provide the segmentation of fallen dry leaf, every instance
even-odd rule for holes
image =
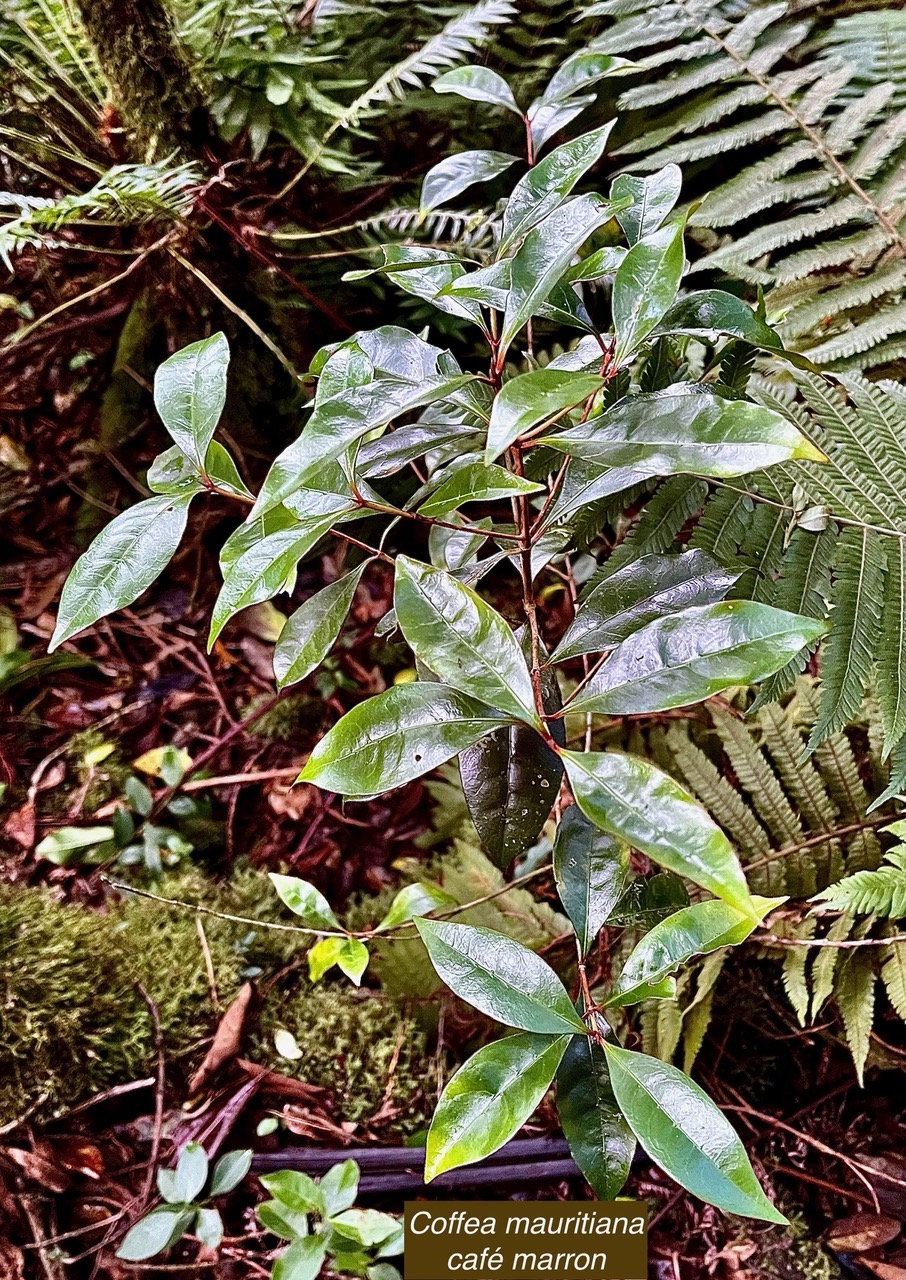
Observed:
[[[825,1238],[828,1244],[835,1252],[862,1253],[878,1247],[892,1240],[900,1233],[901,1223],[893,1217],[862,1212],[836,1221],[825,1231]]]
[[[49,1191],[60,1194],[70,1187],[70,1177],[53,1160],[38,1152],[16,1147],[6,1147],[4,1153],[22,1172],[30,1180],[37,1183]]]
[[[252,983],[245,982],[236,997],[223,1014],[211,1045],[202,1063],[190,1079],[188,1087],[190,1094],[195,1094],[230,1060],[238,1053],[246,1017],[253,994]]]
[[[906,1280],[906,1268],[874,1260],[859,1258],[859,1265],[869,1271],[880,1280]]]

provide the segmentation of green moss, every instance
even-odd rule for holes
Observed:
[[[337,1117],[356,1122],[367,1122],[381,1110],[386,1095],[397,1114],[386,1116],[396,1132],[410,1133],[424,1126],[435,1099],[426,1099],[424,1093],[430,1057],[425,1033],[397,1000],[371,992],[357,992],[347,983],[323,983],[313,986],[306,981],[286,994],[269,999],[261,1015],[260,1028],[253,1050],[256,1061],[331,1091]],[[302,1052],[297,1062],[279,1056],[274,1046],[274,1033],[281,1028],[291,1033]]]

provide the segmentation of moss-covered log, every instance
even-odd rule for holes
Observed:
[[[206,111],[200,72],[179,36],[166,0],[76,0],[77,7],[111,93],[112,103],[132,137],[136,159],[159,159],[171,152],[192,153],[205,133]]]

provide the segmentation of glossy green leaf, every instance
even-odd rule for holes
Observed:
[[[601,157],[614,122],[610,121],[602,127],[591,131],[558,147],[526,173],[515,186],[505,206],[499,256],[504,257],[511,251],[519,237],[542,221],[568,198],[578,181]]]
[[[323,588],[308,599],[287,620],[274,649],[273,662],[277,684],[280,688],[297,683],[305,678],[319,666],[334,644],[346,619],[365,565],[361,565],[350,573]]]
[[[330,529],[338,517],[353,509],[351,503],[337,498],[335,513],[308,517],[251,543],[248,549],[228,566],[213,610],[208,642],[209,650],[228,621],[242,609],[269,599],[286,588],[286,584],[299,562]]]
[[[154,377],[154,402],[159,414],[175,443],[201,469],[226,399],[229,346],[224,333],[218,332],[210,337],[182,348],[159,366]]]
[[[296,877],[269,872],[269,877],[279,897],[287,907],[302,919],[305,925],[314,928],[333,930],[340,927],[336,917],[326,898],[311,883]]]
[[[429,1182],[445,1171],[482,1160],[497,1150],[515,1134],[536,1109],[551,1084],[570,1038],[564,1034],[554,1036],[523,1033],[506,1037],[484,1046],[463,1064],[447,1084],[435,1111],[428,1134],[424,1181]]]
[[[175,1171],[173,1187],[175,1194],[180,1202],[187,1203],[194,1201],[200,1194],[206,1184],[208,1173],[208,1160],[204,1148],[197,1142],[186,1143],[180,1152]]]
[[[536,100],[529,109],[529,126],[533,149],[537,156],[549,140],[561,131],[588,107],[596,101],[596,96],[591,93],[547,102]]]
[[[420,515],[436,518],[444,518],[465,503],[473,501],[492,501],[541,491],[544,486],[516,475],[502,467],[493,464],[489,466],[481,462],[472,462],[456,468],[418,509]]]
[[[739,576],[724,569],[703,552],[697,549],[674,555],[645,554],[610,573],[585,598],[551,657],[557,662],[585,654],[610,649],[650,622],[694,606],[714,603],[722,599]]]
[[[326,1240],[323,1235],[317,1234],[294,1240],[273,1265],[270,1275],[270,1280],[315,1280],[320,1274],[324,1263],[326,1251]]]
[[[267,1191],[283,1205],[296,1212],[303,1213],[313,1212],[323,1216],[324,1202],[318,1184],[304,1172],[285,1169],[261,1176],[260,1181]]]
[[[736,337],[766,351],[783,351],[783,345],[779,335],[746,303],[737,297],[724,291],[713,289],[688,294],[675,303],[666,313],[653,332],[655,336],[673,333],[686,333],[712,340],[717,336]]]
[[[683,706],[705,700],[732,685],[756,683],[783,668],[801,649],[814,643],[826,630],[826,623],[748,600],[735,600],[694,607],[650,622],[621,643],[571,705],[572,710],[611,715],[637,714]]]
[[[377,931],[383,931],[395,927],[432,911],[457,905],[457,900],[438,886],[431,883],[417,882],[406,886],[396,895],[386,915],[377,927]]]
[[[616,342],[613,361],[618,366],[636,350],[663,317],[674,302],[686,264],[683,242],[683,223],[675,222],[650,235],[632,246],[614,276],[611,303]]]
[[[140,1219],[127,1233],[116,1251],[116,1258],[128,1261],[143,1261],[164,1251],[181,1238],[195,1217],[194,1211],[175,1206],[165,1206],[154,1210]]]
[[[613,994],[607,1000],[607,1005],[628,1005],[648,997],[648,988],[655,986],[694,956],[707,954],[725,946],[737,945],[746,939],[768,913],[783,903],[786,899],[753,896],[751,900],[759,921],[718,899],[693,904],[654,926],[634,948],[617,980]]]
[[[259,1203],[256,1207],[256,1216],[263,1227],[282,1239],[290,1241],[307,1237],[309,1228],[307,1212],[294,1210],[280,1200],[272,1199]]]
[[[519,437],[538,424],[580,404],[604,385],[604,379],[583,373],[568,372],[543,368],[515,377],[505,383],[493,403],[488,431],[485,461],[490,464]]]
[[[659,229],[676,204],[681,191],[682,177],[679,167],[674,164],[669,164],[657,172],[645,177],[623,174],[616,177],[611,187],[610,196],[615,202],[627,197],[632,202],[616,215],[631,247]]]
[[[539,726],[529,667],[512,630],[498,613],[475,592],[449,574],[400,555],[396,563],[394,602],[398,623],[414,654],[445,683],[511,716]]]
[[[647,1055],[632,1052],[604,1043],[614,1093],[628,1123],[648,1155],[686,1190],[725,1211],[786,1226],[786,1219],[767,1199],[753,1171],[742,1143],[722,1112],[691,1079],[675,1068]]]
[[[528,1031],[551,1034],[585,1030],[558,976],[542,958],[520,943],[493,930],[419,917],[415,923],[437,974],[455,994],[499,1022]]]
[[[486,67],[477,65],[470,65],[456,68],[437,77],[432,83],[432,89],[438,93],[452,93],[467,99],[504,107],[520,116],[521,114],[509,86],[502,76]]]
[[[74,857],[81,850],[89,850],[114,838],[115,832],[112,825],[95,825],[86,827],[63,826],[48,833],[37,845],[35,851],[36,855],[61,866],[69,865],[73,861],[85,861],[88,854],[83,854],[78,858]]]
[[[627,1180],[636,1144],[634,1135],[621,1113],[611,1086],[606,1058],[602,1049],[587,1037],[576,1036],[570,1041],[557,1073],[557,1108],[563,1132],[576,1164],[600,1200],[614,1200]]]
[[[785,418],[769,408],[742,401],[728,401],[683,383],[661,391],[624,398],[606,413],[557,435],[542,437],[540,442],[596,465],[614,467],[632,467],[650,475],[690,472],[726,479],[788,460],[824,461],[826,457]]]
[[[74,564],[63,588],[54,633],[47,650],[51,652],[66,640],[114,611],[132,603],[153,583],[169,562],[178,546],[186,526],[189,506],[194,493],[163,494],[145,500],[123,512],[107,525]]]
[[[629,877],[629,849],[626,844],[602,831],[587,819],[576,804],[563,811],[557,830],[553,851],[553,870],[560,898],[576,932],[577,943],[583,956],[588,952],[599,932],[626,888]]]
[[[307,957],[309,977],[312,982],[318,982],[332,967],[337,966],[356,986],[360,985],[361,980],[369,961],[369,953],[367,948],[359,939],[328,937],[318,940],[310,950]]]
[[[228,494],[247,499],[253,496],[242,479],[231,455],[218,441],[214,440],[209,444],[204,464],[204,472],[209,481],[219,490]]]
[[[599,196],[583,195],[574,198],[556,208],[542,221],[529,230],[510,264],[510,288],[507,298],[497,355],[497,367],[502,368],[505,354],[521,329],[551,292],[577,251],[594,230],[610,217],[610,207]]]
[[[576,802],[595,825],[622,839],[668,869],[680,874],[757,920],[741,866],[726,836],[701,805],[672,779],[646,761],[618,752],[561,752]]]
[[[593,252],[569,268],[562,279],[566,282],[594,281],[614,275],[625,257],[628,250],[620,246],[607,246]],[[595,342],[595,351],[601,351]]]
[[[417,423],[401,427],[376,440],[365,443],[358,451],[355,468],[357,476],[373,479],[381,479],[396,473],[431,450],[440,448],[459,440],[465,450],[477,447],[477,441],[468,425],[460,422],[450,422],[446,424]]]
[[[378,273],[383,274],[397,287],[410,294],[421,298],[443,311],[463,317],[483,325],[480,309],[474,302],[449,296],[444,292],[448,286],[466,275],[465,268],[460,261],[444,251],[421,245],[399,245],[387,244],[382,246],[384,262],[375,268],[346,272],[342,278],[346,280],[361,279]]]
[[[430,169],[423,180],[420,199],[420,208],[426,212],[442,206],[477,182],[487,181],[497,176],[516,162],[517,157],[505,153],[489,150],[473,150],[456,153],[444,159]]]
[[[241,1149],[226,1153],[217,1160],[213,1170],[209,1192],[212,1197],[228,1193],[241,1183],[248,1173],[251,1166],[252,1150]]]
[[[325,1216],[329,1218],[351,1207],[354,1203],[358,1193],[359,1173],[358,1166],[354,1160],[349,1159],[333,1164],[321,1179],[319,1185],[324,1205]]]
[[[369,796],[396,787],[436,768],[487,733],[497,730],[505,719],[501,713],[445,685],[430,683],[401,684],[358,705],[345,715],[316,746],[298,779],[344,795]]]
[[[606,77],[627,72],[635,65],[627,59],[600,52],[589,48],[578,51],[563,61],[558,67],[544,89],[538,102],[553,102],[563,100],[575,94],[585,92],[594,84]]]
[[[204,485],[198,464],[185,454],[178,445],[173,445],[154,459],[146,474],[146,483],[151,492],[157,494],[179,494],[198,493],[204,491]]]

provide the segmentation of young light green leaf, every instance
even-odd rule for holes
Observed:
[[[353,938],[326,937],[317,941],[308,953],[308,965],[309,977],[312,982],[318,982],[329,969],[336,965],[356,986],[360,985],[362,977],[369,961],[369,952],[362,942]]]
[[[348,1159],[331,1166],[321,1179],[319,1185],[324,1205],[324,1215],[328,1218],[351,1207],[354,1203],[358,1192],[359,1174],[358,1166],[354,1160]]]
[[[179,1155],[175,1171],[173,1189],[180,1202],[187,1203],[194,1201],[200,1194],[206,1184],[208,1173],[208,1160],[204,1148],[197,1142],[186,1143]]]
[[[492,501],[542,491],[543,485],[525,479],[497,465],[487,465],[481,462],[471,462],[456,468],[418,509],[420,515],[433,518],[444,518],[465,503],[473,501]]]
[[[583,956],[588,952],[598,933],[626,888],[629,877],[629,848],[623,842],[600,830],[585,818],[578,805],[571,805],[561,816],[553,848],[553,867],[559,895],[576,933],[577,943]]]
[[[782,669],[802,648],[814,643],[826,630],[826,623],[743,599],[693,607],[652,621],[623,641],[570,706],[572,710],[611,715],[636,714],[669,709],[705,700],[732,685],[756,683]]]
[[[54,633],[47,652],[53,652],[61,643],[114,611],[132,603],[150,586],[170,561],[178,546],[186,525],[189,508],[194,492],[159,495],[145,500],[123,512],[102,530],[74,565],[63,588]]]
[[[352,501],[336,497],[333,512],[309,516],[252,542],[249,548],[227,566],[223,584],[214,605],[208,640],[209,651],[226,623],[242,609],[269,599],[283,590],[299,562],[330,529],[335,522],[354,508]]]
[[[557,1108],[562,1128],[573,1158],[599,1199],[612,1201],[621,1190],[628,1176],[636,1144],[634,1135],[619,1109],[610,1082],[604,1051],[587,1037],[575,1036],[569,1043],[557,1073]]]
[[[663,317],[674,302],[686,264],[683,243],[683,222],[677,221],[649,235],[632,246],[615,274],[611,302],[616,342],[613,361],[618,366],[636,350]]]
[[[154,380],[154,402],[159,414],[175,443],[202,470],[209,445],[225,404],[229,347],[225,334],[218,332],[210,337],[184,347],[158,366]]]
[[[423,212],[428,212],[442,206],[475,183],[489,180],[499,175],[516,162],[516,157],[505,153],[488,150],[462,151],[448,157],[432,167],[424,177],[420,199],[420,207]]]
[[[309,1230],[307,1213],[293,1210],[280,1200],[272,1199],[256,1205],[256,1216],[264,1228],[282,1239],[291,1241],[307,1237]]]
[[[283,1205],[297,1213],[314,1213],[324,1215],[324,1200],[318,1185],[311,1177],[303,1172],[285,1169],[261,1176],[260,1181],[267,1191]]]
[[[201,1207],[196,1211],[195,1234],[199,1242],[207,1248],[216,1249],[223,1239],[224,1231],[222,1217],[216,1208]]]
[[[751,899],[743,872],[729,841],[704,808],[671,778],[646,761],[619,752],[560,752],[577,802],[589,819],[601,829],[619,837],[666,868],[686,877],[757,921],[759,917]]]
[[[486,734],[500,727],[507,720],[501,713],[445,685],[432,683],[400,684],[358,705],[345,715],[316,746],[298,779],[343,795],[368,796],[396,787],[436,768]]]
[[[630,1005],[648,997],[648,988],[657,985],[693,956],[707,954],[723,947],[739,944],[749,936],[758,923],[750,914],[741,912],[724,901],[715,899],[694,904],[678,912],[656,925],[638,943],[628,958],[618,979],[613,993],[607,1000],[608,1005]],[[783,902],[784,898],[766,898],[754,896],[752,902],[760,921]]]
[[[505,1144],[534,1112],[550,1086],[570,1039],[566,1033],[554,1036],[522,1033],[501,1039],[484,1046],[463,1064],[447,1084],[433,1116],[427,1139],[425,1181],[429,1182],[445,1171],[484,1159]]]
[[[493,403],[488,431],[485,460],[489,465],[519,437],[538,424],[580,404],[604,385],[604,379],[592,375],[542,368],[513,378],[505,383]]]
[[[305,678],[319,666],[335,642],[345,621],[364,568],[364,563],[348,574],[318,591],[300,606],[287,621],[274,648],[273,663],[277,684],[280,688],[297,683]]]
[[[398,623],[414,654],[444,682],[508,715],[537,726],[541,724],[535,706],[531,678],[526,660],[511,628],[489,604],[451,575],[403,556],[397,557],[394,600]]]
[[[532,226],[510,263],[510,283],[495,367],[502,370],[507,351],[520,330],[549,295],[579,248],[595,229],[610,218],[610,206],[597,195],[583,195],[574,198],[554,209],[542,222]]]
[[[269,877],[279,897],[288,908],[301,918],[307,927],[334,930],[340,927],[336,917],[326,898],[311,883],[296,877],[269,872]]]
[[[521,116],[521,113],[509,86],[502,76],[486,67],[477,65],[469,65],[455,68],[437,77],[432,83],[432,89],[438,93],[452,93],[470,100],[484,102],[503,107]]]
[[[682,176],[679,167],[674,164],[669,164],[661,170],[646,177],[623,174],[617,176],[611,186],[610,197],[616,203],[627,197],[631,203],[616,215],[631,247],[658,230],[675,205],[681,192]]]
[[[115,833],[114,829],[110,824],[84,827],[63,826],[48,833],[37,845],[35,851],[36,855],[61,866],[67,866],[79,850],[86,850],[114,839]]]
[[[743,401],[729,401],[697,390],[689,384],[679,384],[658,392],[626,397],[606,413],[557,435],[542,437],[539,442],[599,466],[632,467],[650,475],[690,472],[727,479],[781,462],[793,460],[826,461],[826,457],[785,418],[773,410]]]
[[[377,927],[377,931],[383,931],[395,927],[432,911],[457,905],[456,899],[436,885],[424,882],[417,882],[406,886],[396,895],[386,915]]]
[[[270,1280],[315,1280],[320,1274],[324,1263],[326,1251],[326,1240],[323,1235],[317,1234],[294,1240],[284,1252],[276,1260],[270,1274]]]
[[[620,1107],[636,1137],[652,1159],[686,1190],[725,1211],[786,1226],[786,1219],[769,1201],[755,1176],[742,1143],[722,1112],[691,1079],[675,1068],[656,1059],[604,1043],[612,1087]]]
[[[414,921],[437,973],[453,992],[489,1016],[506,1025],[545,1034],[557,1034],[586,1030],[559,978],[541,957],[518,942],[496,931],[421,917]]]
[[[116,1252],[116,1257],[126,1261],[142,1261],[161,1253],[182,1237],[195,1216],[195,1211],[176,1206],[164,1206],[154,1210],[140,1219],[127,1233]]]
[[[372,1209],[350,1208],[331,1218],[331,1225],[338,1234],[352,1241],[364,1249],[371,1249],[381,1244],[399,1231],[399,1221],[391,1216]]]
[[[739,576],[721,567],[701,550],[696,549],[675,555],[644,554],[608,574],[585,598],[553,653],[552,660],[557,662],[592,652],[602,652],[615,646],[640,628],[657,619],[697,605],[715,603],[723,597]]]
[[[233,1150],[225,1154],[218,1159],[213,1170],[209,1192],[210,1197],[225,1194],[233,1190],[247,1175],[251,1165],[252,1150]]]
[[[615,122],[611,121],[600,128],[593,130],[554,149],[550,154],[529,170],[513,189],[505,209],[498,257],[504,257],[509,253],[519,238],[543,220],[567,199],[578,181],[602,156],[609,134]]]

